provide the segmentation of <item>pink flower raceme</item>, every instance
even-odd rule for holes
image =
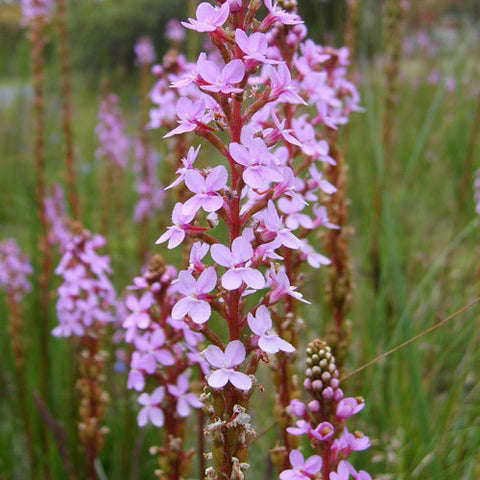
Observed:
[[[154,47],[151,38],[147,36],[140,37],[135,46],[134,49],[137,64],[141,66],[150,65],[155,62],[156,56]]]
[[[11,238],[0,242],[0,287],[7,292],[8,295],[12,295],[16,302],[20,302],[27,292],[31,291],[31,285],[27,277],[33,273],[33,269],[28,259],[21,251],[15,239]]]
[[[95,129],[100,145],[95,154],[97,158],[104,158],[123,169],[127,166],[129,160],[130,150],[130,141],[126,133],[126,126],[119,105],[119,99],[115,94],[110,94],[101,99],[98,116],[98,123]]]
[[[107,274],[111,272],[109,257],[98,255],[97,250],[103,246],[106,241],[98,235],[92,237],[86,230],[71,236],[71,239],[56,270],[57,275],[63,276],[63,284],[58,288],[57,313],[59,324],[53,331],[53,335],[62,337],[90,335],[93,324],[102,324],[113,321],[113,309],[115,302],[116,294]]]
[[[226,347],[224,352],[218,347],[212,344],[202,353],[211,366],[218,369],[210,374],[207,380],[209,385],[213,388],[222,388],[229,382],[237,388],[241,390],[250,390],[252,386],[252,381],[248,375],[235,370],[235,368],[245,361],[246,351],[244,346],[240,341],[236,340],[229,343]]]

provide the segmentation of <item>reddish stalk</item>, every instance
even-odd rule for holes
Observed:
[[[72,125],[72,97],[70,77],[70,70],[69,47],[66,17],[66,0],[57,0],[57,21],[59,34],[61,67],[62,95],[62,108],[63,120],[62,124],[63,128],[65,143],[65,150],[66,178],[68,197],[71,209],[72,216],[74,220],[80,220],[80,206],[76,189],[76,175],[74,157],[73,132]]]
[[[49,305],[50,293],[49,286],[51,274],[51,253],[48,243],[48,221],[45,211],[46,183],[46,168],[44,138],[45,134],[44,114],[43,65],[43,49],[46,41],[43,34],[44,20],[43,16],[37,16],[31,20],[30,30],[32,50],[34,104],[34,145],[34,152],[36,176],[37,215],[40,222],[39,249],[38,254],[40,269],[37,273],[40,297],[40,339],[41,357],[40,361],[41,379],[41,390],[43,398],[47,399],[49,394],[48,380],[49,376],[49,340],[50,336],[49,321]],[[42,445],[44,458],[48,459],[48,447],[46,427],[42,426]],[[43,465],[44,477],[49,480],[50,476],[48,460],[44,460]]]

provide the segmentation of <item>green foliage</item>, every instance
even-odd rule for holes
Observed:
[[[134,45],[140,36],[147,35],[151,37],[159,55],[165,51],[164,35],[166,22],[173,17],[182,17],[186,10],[186,1],[154,0],[137,0],[133,1],[117,0],[81,0],[72,3],[69,10],[69,27],[72,46],[72,60],[74,69],[100,72],[114,69],[129,70],[134,67]]]

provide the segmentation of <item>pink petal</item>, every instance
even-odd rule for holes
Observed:
[[[322,467],[322,459],[319,455],[314,455],[309,458],[306,461],[304,465],[304,470],[312,475],[319,473]]]
[[[201,200],[201,207],[207,212],[214,212],[218,210],[223,206],[224,202],[223,197],[215,195],[216,196],[211,196],[203,197]]]
[[[218,244],[214,244],[211,248],[211,255],[214,261],[218,264],[225,267],[231,267],[233,262],[233,256],[230,250],[226,246]]]
[[[245,347],[242,342],[238,340],[234,340],[228,344],[225,350],[225,355],[224,353],[226,365],[230,366],[230,367],[238,365],[242,363],[245,359],[246,355],[246,351]]]
[[[158,404],[162,401],[164,397],[165,391],[164,387],[160,386],[155,389],[150,396],[150,403],[153,404]]]
[[[247,375],[243,373],[234,371],[230,371],[229,374],[229,379],[232,384],[233,385],[237,388],[241,390],[250,390],[252,386],[252,382],[251,378]]]
[[[243,80],[245,73],[245,67],[241,59],[235,59],[228,63],[224,68],[222,72],[224,80],[228,83],[232,83],[232,84],[241,82]]]
[[[187,401],[184,397],[180,397],[177,402],[177,410],[178,414],[182,417],[187,417],[190,413],[190,407]]]
[[[200,276],[197,281],[197,289],[198,293],[207,293],[211,292],[216,285],[217,279],[217,275],[215,269],[211,267],[205,270]]]
[[[162,427],[164,424],[164,414],[162,410],[158,408],[154,407],[149,409],[149,417],[152,424],[157,427]]]
[[[259,329],[263,329],[263,334],[272,328],[272,321],[270,313],[268,309],[265,305],[260,305],[257,309],[256,314],[257,324]]]
[[[275,337],[271,336],[261,336],[258,341],[258,344],[261,349],[265,352],[270,354],[274,354],[278,352],[279,350]]]
[[[226,385],[229,379],[228,375],[224,370],[220,369],[220,370],[213,371],[208,378],[208,384],[213,388],[221,388]]]
[[[205,180],[202,174],[197,170],[193,169],[189,169],[185,174],[185,183],[188,189],[194,193],[201,193],[205,185]],[[185,216],[189,214],[184,212],[186,211],[185,204],[182,210]]]
[[[207,177],[205,181],[206,190],[210,192],[215,191],[221,190],[221,189],[225,188],[228,178],[228,172],[224,166],[220,165],[212,169],[211,173]]]
[[[196,195],[186,201],[183,206],[182,211],[185,215],[191,214],[195,214],[202,206],[202,200]]]
[[[148,407],[145,407],[141,409],[137,417],[137,422],[140,427],[145,427],[148,422]]]
[[[229,147],[229,151],[235,162],[240,164],[244,166],[250,166],[250,155],[246,148],[238,143],[231,143]]]
[[[251,268],[247,268],[243,270],[242,275],[243,280],[250,288],[258,290],[264,288],[265,280],[261,272],[257,270]]]
[[[196,300],[191,303],[191,307],[189,313],[191,318],[194,322],[198,324],[202,324],[208,321],[211,315],[211,308],[208,302],[201,300]],[[173,319],[173,314],[172,317]]]
[[[188,314],[191,307],[192,303],[190,298],[181,298],[175,305],[172,310],[172,318],[175,320],[180,320],[182,319]]]
[[[242,283],[242,272],[234,269],[230,269],[222,276],[221,283],[224,288],[230,291],[238,289]]]
[[[257,335],[262,335],[264,334],[266,330],[263,330],[262,326],[258,324],[258,322],[256,318],[250,313],[249,312],[247,318],[248,324],[253,333]]]
[[[217,368],[222,368],[226,361],[224,352],[217,346],[211,344],[203,353],[207,361],[213,366]]]
[[[240,236],[235,239],[232,243],[232,252],[236,263],[245,262],[249,260],[253,257],[253,249],[250,242],[244,237]]]
[[[300,467],[304,465],[304,458],[300,451],[296,450],[292,450],[290,453],[289,458],[292,467],[296,468]]]

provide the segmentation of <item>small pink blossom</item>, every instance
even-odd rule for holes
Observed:
[[[199,32],[213,32],[223,25],[226,21],[230,12],[229,3],[225,2],[220,8],[216,8],[206,2],[202,2],[196,9],[196,19],[189,18],[189,23],[185,22],[181,22],[184,27]]]
[[[179,126],[172,130],[163,137],[168,138],[175,135],[190,132],[196,129],[201,123],[208,122],[208,118],[205,115],[206,104],[202,96],[196,102],[186,97],[182,97],[177,101],[176,110],[177,115],[180,120],[178,120]]]
[[[265,283],[263,275],[257,270],[250,267],[251,262],[249,261],[253,256],[253,249],[249,241],[242,237],[238,237],[233,241],[231,250],[226,246],[219,244],[212,245],[211,250],[211,254],[214,261],[218,264],[228,269],[226,273],[222,276],[221,282],[223,287],[228,290],[236,290],[245,282],[251,288],[258,290],[263,288]]]
[[[206,176],[202,175],[198,170],[189,170],[185,175],[185,183],[188,189],[195,195],[186,201],[183,206],[182,213],[185,215],[195,214],[201,208],[207,212],[213,212],[218,210],[224,205],[224,199],[218,192],[226,187],[228,176],[227,170],[223,165],[219,165],[211,170]]]
[[[183,214],[183,204],[177,203],[174,208],[172,214],[172,221],[174,225],[167,228],[167,231],[162,235],[161,235],[155,243],[160,244],[166,242],[168,239],[168,249],[173,249],[182,243],[185,238],[186,233],[184,232],[191,226],[190,224],[195,216],[195,212],[187,215]]]
[[[189,389],[189,384],[188,377],[183,374],[178,377],[176,385],[168,385],[167,388],[168,392],[173,396],[177,398],[177,413],[182,417],[187,417],[190,413],[190,407],[197,408],[202,408],[203,405],[195,394],[191,393],[187,393]]]
[[[159,405],[163,400],[165,393],[164,387],[160,386],[153,391],[151,395],[144,393],[139,396],[138,401],[143,407],[138,414],[137,421],[139,426],[143,427],[150,421],[155,427],[162,427],[164,423],[164,413],[159,407]]]
[[[305,461],[303,456],[299,450],[292,450],[289,455],[289,459],[293,469],[285,470],[280,473],[280,480],[310,480],[316,476],[322,470],[322,459],[319,455],[314,455],[310,457]]]
[[[272,329],[272,321],[270,313],[268,309],[265,305],[261,305],[257,309],[255,317],[250,312],[248,315],[248,324],[253,333],[259,336],[258,343],[259,347],[265,352],[271,354],[277,353],[279,351],[283,351],[289,353],[294,352],[295,348],[289,343],[278,336]]]
[[[184,296],[174,306],[172,312],[172,318],[175,320],[183,319],[188,314],[195,323],[202,324],[208,321],[211,315],[211,307],[208,301],[209,294],[216,285],[217,279],[215,268],[211,267],[202,272],[202,273],[196,281],[191,272],[187,271],[183,271],[179,273],[178,282],[178,289]]]
[[[228,344],[224,352],[217,346],[211,345],[204,351],[204,355],[210,365],[218,369],[210,374],[207,381],[212,388],[222,388],[229,382],[238,389],[243,390],[249,390],[252,386],[252,381],[248,375],[237,371],[233,368],[239,365],[245,360],[246,352],[244,345],[238,340],[234,340]]]
[[[200,88],[207,91],[215,93],[231,94],[232,93],[241,93],[243,89],[233,86],[243,80],[245,73],[245,67],[242,61],[238,59],[233,60],[223,67],[222,69],[214,62],[201,57],[197,63],[197,71],[205,83],[200,83]]]

